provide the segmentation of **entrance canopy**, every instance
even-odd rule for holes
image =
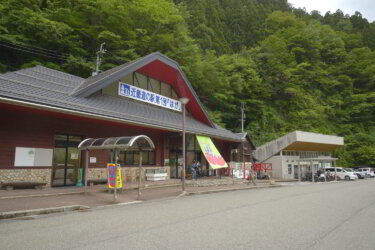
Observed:
[[[129,151],[150,151],[155,149],[154,143],[148,136],[142,135],[136,136],[115,137],[101,138],[89,138],[84,140],[79,144],[78,149],[81,150],[93,150],[108,149],[106,150],[115,149],[119,149]]]

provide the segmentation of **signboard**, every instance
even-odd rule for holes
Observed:
[[[121,188],[123,187],[121,175],[121,170],[120,165],[118,165],[109,163],[107,164],[108,174],[108,188]]]
[[[15,155],[14,166],[17,167],[21,167],[25,166],[30,167],[36,166],[37,167],[48,167],[52,166],[53,150],[53,149],[36,148],[32,148],[16,147],[15,150]]]
[[[71,159],[73,160],[77,160],[78,158],[78,153],[71,153]]]
[[[163,96],[143,89],[130,85],[126,83],[121,83],[120,81],[119,85],[119,89],[118,91],[120,96],[123,96],[131,98],[140,101],[166,108],[173,110],[182,112],[182,107],[181,102],[168,97]]]
[[[207,160],[212,168],[212,169],[227,168],[228,166],[227,164],[216,148],[212,141],[209,137],[203,136],[196,136],[201,149]]]

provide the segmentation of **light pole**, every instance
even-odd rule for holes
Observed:
[[[185,139],[185,112],[186,114],[185,106],[189,101],[189,99],[185,97],[183,97],[178,100],[180,101],[182,105],[183,121],[182,125],[183,135],[183,155],[183,168],[181,172],[182,184],[182,192],[185,192],[185,157],[186,153],[185,144],[186,146]]]

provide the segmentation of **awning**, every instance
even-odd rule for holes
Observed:
[[[155,149],[154,143],[152,141],[148,136],[142,135],[136,136],[115,137],[103,138],[89,138],[84,140],[79,144],[78,149],[81,150],[87,150],[85,149],[93,150],[108,149],[106,150],[115,149],[130,151],[138,151],[142,150],[143,151],[147,150],[150,151]]]
[[[199,136],[197,135],[196,137],[202,151],[206,159],[209,163],[212,168],[212,169],[227,168],[228,166],[227,164],[215,146],[210,138],[205,136]]]

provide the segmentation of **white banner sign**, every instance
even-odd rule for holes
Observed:
[[[122,96],[128,97],[136,100],[148,103],[159,106],[177,111],[182,111],[182,109],[180,101],[175,100],[171,98],[160,95],[140,88],[124,83],[119,82],[119,95]]]

